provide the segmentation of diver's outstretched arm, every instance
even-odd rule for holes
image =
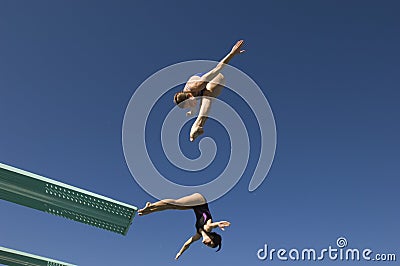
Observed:
[[[198,233],[196,233],[196,234],[188,239],[184,244],[180,250],[177,254],[175,258],[176,260],[181,256],[183,252],[189,248],[192,243],[200,239],[201,237],[202,236]]]
[[[213,222],[208,226],[212,229],[217,228],[215,227],[219,227],[219,228],[224,231],[225,229],[223,228],[228,227],[230,226],[230,222],[226,221],[219,221],[217,222]]]
[[[184,90],[192,92],[197,92],[203,89],[204,89],[205,85],[216,77],[221,71],[225,65],[229,63],[232,58],[236,55],[244,52],[246,51],[241,49],[244,43],[244,41],[243,40],[239,40],[232,48],[230,52],[217,64],[217,66],[210,71],[203,75],[200,79],[194,80],[190,80],[186,85]]]
[[[232,50],[220,61],[216,67],[204,75],[202,76],[202,80],[208,82],[215,78],[220,72],[226,64],[228,64],[233,57],[238,54],[245,52],[246,51],[241,49],[244,43],[244,41],[243,40],[239,40],[232,48]]]

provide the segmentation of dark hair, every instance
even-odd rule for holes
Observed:
[[[221,248],[222,243],[222,239],[221,235],[218,234],[214,232],[210,232],[206,234],[210,237],[211,241],[212,239],[213,245],[210,247],[214,248],[218,247],[217,251],[215,252],[218,252]]]
[[[190,98],[191,95],[187,92],[179,91],[181,92],[177,92],[174,96],[174,103],[179,106],[177,107],[183,108],[183,105],[182,107],[181,103]]]

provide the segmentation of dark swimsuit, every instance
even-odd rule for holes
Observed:
[[[196,216],[196,222],[195,226],[198,233],[202,233],[200,231],[200,229],[204,230],[204,226],[207,222],[208,220],[212,219],[212,217],[208,207],[208,204],[206,203],[201,205],[195,206],[193,208],[194,212]]]

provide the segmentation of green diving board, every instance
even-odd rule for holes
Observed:
[[[59,216],[87,224],[100,228],[124,235],[126,235],[137,211],[137,207],[114,200],[94,193],[59,182],[22,170],[0,163],[0,199],[12,202]]]
[[[0,247],[0,263],[5,265],[14,266],[77,266],[72,264],[58,261],[51,259],[38,256],[22,252],[7,248]]]

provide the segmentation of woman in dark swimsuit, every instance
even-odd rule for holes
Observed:
[[[184,210],[193,209],[196,217],[196,233],[186,241],[180,250],[177,254],[175,259],[178,259],[187,248],[194,242],[202,238],[203,244],[213,248],[219,247],[217,251],[219,251],[221,247],[222,239],[220,235],[211,231],[218,226],[223,231],[225,227],[230,226],[230,222],[226,221],[213,222],[211,214],[209,210],[207,202],[203,195],[197,193],[178,199],[165,199],[152,204],[149,201],[144,208],[138,211],[138,215],[144,215],[159,211],[168,210]]]
[[[204,73],[199,73],[192,76],[189,79],[186,83],[183,90],[174,94],[174,103],[182,108],[189,108],[190,110],[186,115],[194,115],[197,102],[196,97],[205,96],[201,101],[199,114],[190,131],[190,141],[194,141],[198,136],[204,133],[203,127],[207,119],[211,106],[211,99],[219,96],[225,83],[225,77],[220,73],[223,68],[235,55],[243,53],[242,47],[245,41],[241,40],[235,44],[231,50],[217,65],[217,66],[208,72]]]

